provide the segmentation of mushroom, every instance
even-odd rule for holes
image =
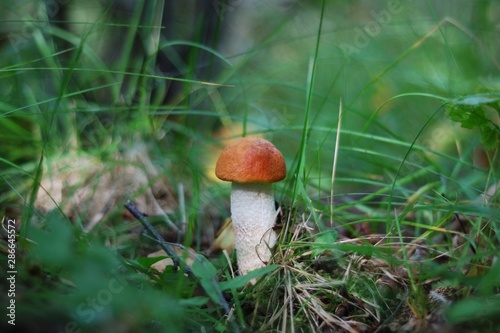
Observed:
[[[256,137],[246,137],[229,144],[222,152],[216,164],[215,174],[219,179],[232,182],[232,188],[230,201],[232,222],[235,236],[235,248],[237,252],[237,260],[240,275],[244,275],[255,269],[265,266],[271,257],[271,250],[277,239],[277,234],[273,229],[277,214],[273,194],[272,183],[284,179],[286,175],[286,166],[283,156],[275,146],[267,140]]]

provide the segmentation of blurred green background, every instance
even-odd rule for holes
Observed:
[[[442,99],[421,96],[427,94],[447,98],[498,90],[498,33],[499,5],[493,1],[443,3],[438,1],[357,1],[353,3],[326,2],[317,58],[315,81],[309,86],[308,78],[318,36],[321,2],[275,1],[266,4],[256,1],[177,2],[91,1],[84,4],[73,1],[29,1],[12,3],[5,1],[2,5],[2,156],[13,163],[38,157],[42,148],[48,153],[67,149],[117,149],[131,144],[136,134],[162,146],[176,138],[169,151],[189,146],[202,164],[212,160],[203,153],[213,142],[214,133],[241,135],[243,122],[247,131],[263,133],[277,144],[291,162],[300,145],[307,104],[307,89],[312,86],[313,92],[307,126],[311,128],[308,147],[310,166],[315,177],[329,178],[341,97],[344,111],[338,169],[339,176],[361,179],[384,177],[384,170],[395,168],[408,148],[396,143],[414,141],[426,148],[470,161],[475,134],[453,125],[440,108]],[[429,152],[425,154],[443,168],[438,171],[448,177],[456,163]],[[364,189],[366,185],[339,178],[337,186],[349,190]],[[412,155],[417,168],[428,167],[418,152]],[[378,135],[393,141],[384,143],[358,134]]]

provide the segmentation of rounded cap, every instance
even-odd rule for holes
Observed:
[[[215,174],[219,179],[239,183],[271,183],[279,181],[286,177],[286,166],[283,156],[275,146],[270,142],[264,139],[256,137],[247,137],[238,140],[228,145],[222,152],[216,164]]]

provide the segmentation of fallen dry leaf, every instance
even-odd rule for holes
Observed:
[[[172,194],[167,183],[153,165],[144,146],[139,145],[125,155],[117,155],[113,160],[103,161],[93,156],[82,154],[67,155],[59,158],[48,158],[45,162],[43,175],[35,204],[35,208],[43,214],[59,207],[65,215],[73,218],[78,217],[82,222],[86,231],[90,231],[111,212],[122,208],[124,203],[128,200],[133,200],[139,208],[149,215],[164,216],[172,229],[178,229],[173,223],[169,223],[165,213],[177,206],[176,200]]]

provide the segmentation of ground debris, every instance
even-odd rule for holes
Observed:
[[[159,171],[153,166],[145,147],[139,146],[125,154],[117,154],[111,159],[104,161],[96,157],[82,153],[67,155],[56,158],[47,158],[44,162],[44,170],[34,207],[42,214],[58,208],[67,216],[71,218],[79,218],[87,232],[93,228],[112,212],[119,210],[124,212],[123,203],[131,199],[144,211],[151,215],[165,216],[166,212],[171,211],[177,204],[168,184],[160,175]]]

